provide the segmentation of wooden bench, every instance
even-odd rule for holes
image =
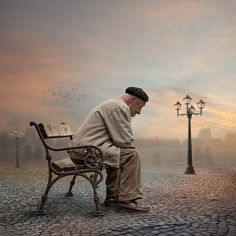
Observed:
[[[99,183],[103,180],[103,176],[102,171],[104,167],[103,160],[104,160],[103,155],[101,151],[98,147],[89,145],[87,146],[77,146],[69,147],[69,141],[73,139],[73,133],[69,125],[65,123],[57,124],[53,124],[49,125],[40,123],[30,122],[30,126],[34,126],[44,147],[46,154],[46,158],[48,165],[48,182],[44,194],[42,195],[40,203],[37,210],[38,215],[44,214],[44,206],[47,200],[48,192],[49,194],[50,189],[55,182],[60,179],[67,176],[73,176],[72,181],[71,179],[69,189],[65,196],[73,196],[72,189],[75,183],[76,176],[81,176],[89,181],[92,187],[94,195],[94,201],[96,209],[95,215],[103,215],[100,207],[99,198],[97,192],[97,188]],[[54,147],[49,144],[49,139],[60,140],[63,138],[68,140],[68,146],[64,147]],[[60,152],[65,152],[65,151],[69,153],[67,159],[56,161],[52,159]],[[76,151],[80,153],[80,157],[78,161],[74,164],[70,159],[69,154]]]

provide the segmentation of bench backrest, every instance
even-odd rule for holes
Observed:
[[[42,134],[44,139],[57,138],[69,137],[72,138],[74,134],[73,133],[69,124],[64,123],[56,124],[44,124],[40,123],[38,126],[40,130],[41,134]]]

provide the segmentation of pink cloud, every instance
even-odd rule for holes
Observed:
[[[168,22],[168,18],[170,20],[174,18],[175,19],[175,23],[181,22],[185,22],[190,19],[193,18],[197,17],[201,14],[206,10],[206,6],[203,2],[197,1],[187,1],[189,0],[184,1],[180,1],[176,0],[178,1],[171,1],[167,2],[163,1],[163,3],[155,7],[151,8],[150,12],[150,16],[156,18],[165,18]]]

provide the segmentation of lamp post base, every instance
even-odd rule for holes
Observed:
[[[184,174],[196,174],[194,170],[193,166],[188,166],[186,169]]]

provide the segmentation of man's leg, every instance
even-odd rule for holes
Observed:
[[[106,169],[107,173],[106,184],[106,189],[107,199],[112,199],[122,201],[127,201],[140,198],[143,196],[141,188],[141,178],[140,159],[139,152],[134,149],[121,149],[120,165],[119,169],[108,167]]]
[[[141,177],[140,156],[139,152],[135,149],[122,149],[121,151],[120,166],[119,195],[119,201],[123,202],[142,198],[143,196],[142,188],[141,183]]]
[[[107,202],[112,201],[116,202],[118,201],[119,183],[119,177],[120,169],[108,166],[106,168],[107,177],[106,178],[106,198]]]
[[[120,169],[108,168],[107,171],[107,177],[106,181],[107,193],[107,198],[105,201],[105,205],[110,206],[114,206],[114,202],[119,202],[119,207],[130,210],[134,211],[145,212],[149,212],[150,208],[145,206],[141,206],[136,200],[143,197],[141,186],[141,176],[140,159],[139,152],[134,149],[121,149],[120,165]]]

